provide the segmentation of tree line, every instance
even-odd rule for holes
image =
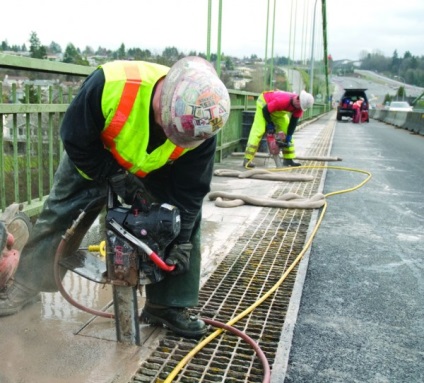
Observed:
[[[156,56],[148,49],[134,48],[126,49],[125,45],[123,42],[117,50],[112,50],[99,46],[96,51],[92,47],[87,46],[82,50],[69,42],[63,51],[59,43],[52,41],[48,46],[42,44],[36,32],[31,32],[29,40],[30,45],[28,50],[26,44],[20,45],[9,45],[7,40],[2,41],[0,51],[29,52],[29,56],[33,58],[44,59],[48,59],[49,55],[57,56],[62,54],[61,62],[89,66],[88,58],[91,57],[100,64],[106,61],[128,59],[150,61],[154,59],[156,62],[165,65],[171,65],[177,60],[186,56],[175,47],[166,47],[161,54]],[[234,64],[230,57],[224,57],[224,64],[227,69],[234,69]],[[206,58],[206,54],[194,51],[188,53],[189,56],[198,56]],[[216,61],[217,55],[215,54],[211,54],[211,61]]]
[[[415,56],[407,50],[402,57],[399,55],[397,50],[395,50],[391,57],[387,57],[378,51],[372,53],[362,52],[360,56],[360,62],[359,69],[368,70],[372,71],[408,84],[417,86],[424,87],[424,56]],[[334,64],[333,72],[336,74],[347,75],[354,72],[355,66],[353,62],[341,63]]]
[[[371,70],[385,74],[385,73],[389,73],[392,77],[402,81],[408,84],[424,87],[424,56],[419,57],[412,55],[412,53],[407,50],[401,58],[396,49],[391,57],[386,57],[378,52],[364,56],[361,61],[361,69]]]
[[[1,51],[29,52],[30,57],[42,59],[47,59],[49,55],[62,55],[61,62],[90,66],[88,59],[95,60],[95,64],[101,64],[108,60],[127,59],[153,61],[169,66],[186,55],[174,47],[166,47],[160,55],[153,55],[150,50],[138,48],[126,48],[124,43],[116,50],[112,50],[99,46],[96,51],[88,45],[82,50],[71,43],[67,44],[64,52],[59,44],[53,41],[48,46],[42,44],[36,32],[31,32],[29,40],[30,45],[28,49],[25,44],[21,45],[9,45],[7,40],[1,41]],[[424,56],[415,56],[407,50],[401,58],[396,49],[391,57],[387,57],[378,51],[372,53],[360,52],[360,69],[375,71],[381,74],[404,82],[411,85],[424,87]],[[332,60],[329,64],[331,72],[346,75],[353,72],[356,66],[352,63],[338,63]],[[230,71],[234,69],[236,58],[222,54],[222,61],[226,70]],[[285,57],[274,57],[275,66],[282,65],[297,64]],[[204,53],[192,51],[187,54],[207,58]],[[251,55],[247,60],[261,60],[255,55]],[[211,54],[210,61],[214,62],[217,58],[217,54]]]

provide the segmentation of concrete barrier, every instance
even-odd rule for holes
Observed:
[[[388,110],[383,110],[385,109],[381,110],[380,111],[379,115],[379,120],[385,122],[386,122],[386,121],[388,114]]]
[[[408,113],[406,124],[408,130],[421,135],[424,135],[424,113],[414,112],[410,113]]]
[[[386,122],[397,127],[402,128],[406,128],[405,124],[407,117],[408,112],[388,111],[388,113],[386,117]]]
[[[370,117],[377,120],[402,128],[406,129],[417,134],[424,135],[424,113],[418,112],[398,112],[390,111],[382,109],[374,109],[370,111]]]

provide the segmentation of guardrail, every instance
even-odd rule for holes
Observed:
[[[64,114],[84,79],[96,68],[58,62],[0,54],[0,145],[2,149],[0,156],[0,207],[1,211],[14,202],[22,203],[25,211],[30,217],[38,215],[44,201],[52,186],[54,173],[63,153],[63,147],[59,137],[59,128]],[[219,162],[234,151],[243,151],[243,112],[255,110],[258,93],[233,90],[229,90],[231,101],[231,111],[227,126],[218,134],[218,144],[215,161]],[[325,104],[316,104],[302,116],[303,122],[327,111]]]

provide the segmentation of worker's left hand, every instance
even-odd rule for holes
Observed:
[[[281,148],[287,148],[293,145],[291,144],[293,143],[289,142],[285,141],[287,140],[282,141],[280,140],[276,140],[276,142],[280,149]]]
[[[172,275],[178,275],[184,273],[189,270],[190,260],[190,254],[193,247],[191,243],[187,242],[188,243],[176,244],[170,249],[169,255],[165,258],[165,263],[169,265],[175,265],[175,269],[169,273]]]
[[[276,139],[277,145],[281,148],[287,148],[292,146],[291,138],[293,138],[290,136],[278,137],[278,135]]]
[[[284,148],[288,146],[286,141],[285,140],[281,140],[277,138],[276,141],[277,144],[279,148]]]

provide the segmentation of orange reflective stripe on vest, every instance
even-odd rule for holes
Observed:
[[[120,165],[127,169],[131,167],[131,163],[123,159],[117,151],[114,140],[120,132],[124,124],[125,124],[132,109],[141,84],[141,78],[138,66],[134,64],[127,63],[124,68],[127,78],[118,107],[112,120],[102,133],[102,137],[106,145],[108,146]]]
[[[177,159],[183,154],[185,149],[180,147],[176,147],[169,157],[170,160],[173,161]],[[145,172],[140,170],[135,173],[137,176],[142,178],[146,176],[148,174]]]
[[[184,148],[178,147],[178,145],[170,156],[170,160],[174,161],[175,160],[180,157],[183,153],[184,152]]]

